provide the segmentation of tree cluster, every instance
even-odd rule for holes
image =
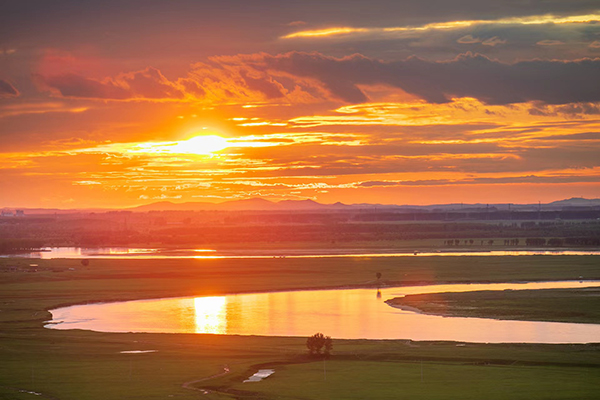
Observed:
[[[306,345],[311,355],[322,355],[329,356],[331,352],[333,347],[332,340],[330,336],[326,336],[321,333],[317,333],[307,338]]]

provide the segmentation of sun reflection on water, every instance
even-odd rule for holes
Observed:
[[[226,308],[227,300],[225,296],[215,296],[213,297],[200,297],[194,299],[194,304],[195,326],[196,333],[227,334],[227,312]]]

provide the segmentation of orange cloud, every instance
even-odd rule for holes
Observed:
[[[183,92],[174,84],[166,79],[157,69],[150,67],[140,71],[122,74],[114,78],[107,78],[103,80],[98,80],[71,73],[47,76],[38,75],[34,76],[42,86],[65,97],[118,100],[139,99],[179,99],[183,98]]]
[[[600,101],[600,93],[595,88],[600,76],[600,59],[586,59],[571,61],[539,60],[504,63],[479,55],[467,53],[447,61],[429,61],[413,57],[404,60],[388,62],[359,55],[337,58],[315,53],[290,52],[285,54],[271,55],[263,53],[210,58],[208,63],[195,63],[187,76],[171,82],[154,68],[119,75],[113,78],[98,80],[71,73],[59,75],[37,77],[45,87],[65,97],[71,97],[119,100],[155,100],[188,101],[215,104],[231,104],[284,102],[296,104],[336,100],[352,103],[363,103],[370,100],[362,87],[382,85],[413,95],[432,103],[446,103],[453,98],[472,97],[489,104],[505,104],[535,101],[551,104]],[[494,37],[481,43],[493,45],[503,41]]]
[[[280,102],[309,103],[323,98],[324,92],[316,82],[310,83],[290,76],[285,77],[283,73],[276,77],[263,70],[258,69],[240,57],[214,57],[207,63],[195,63],[187,75],[174,81],[168,80],[158,69],[150,67],[143,70],[125,73],[102,79],[90,78],[77,73],[60,73],[51,75],[35,74],[34,78],[42,89],[51,91],[62,97],[109,100],[139,100],[154,101],[159,100],[200,102],[206,104],[243,104]]]

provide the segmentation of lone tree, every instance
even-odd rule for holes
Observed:
[[[330,336],[325,336],[321,333],[317,333],[307,338],[306,345],[309,351],[309,355],[318,355],[322,354],[326,356],[329,356],[333,348],[332,340]]]

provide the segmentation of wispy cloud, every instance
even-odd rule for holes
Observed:
[[[356,187],[377,187],[424,186],[457,185],[505,184],[521,184],[525,183],[529,184],[568,183],[595,183],[600,182],[600,176],[587,174],[585,175],[573,173],[574,174],[546,175],[506,176],[500,177],[456,178],[458,179],[432,179],[414,180],[392,181],[366,181],[355,184]]]
[[[591,48],[598,49],[600,48],[600,41],[595,41],[591,43],[590,43],[589,47]]]
[[[542,46],[553,46],[564,45],[565,43],[559,40],[548,40],[550,39],[546,40],[539,41],[535,44]]]
[[[402,34],[411,33],[417,33],[425,31],[443,31],[489,25],[533,25],[556,24],[570,24],[593,23],[600,21],[600,14],[588,14],[586,15],[558,16],[552,15],[543,15],[523,17],[517,17],[483,20],[465,20],[442,22],[429,23],[421,25],[388,27],[374,27],[370,28],[366,27],[334,27],[316,30],[305,30],[291,33],[282,37],[284,39],[311,38],[323,38],[344,35],[353,35],[357,36],[366,35],[388,35],[398,33]]]
[[[25,115],[55,113],[80,113],[88,110],[89,108],[85,106],[72,106],[59,102],[33,102],[29,103],[9,104],[0,107],[0,118]]]

